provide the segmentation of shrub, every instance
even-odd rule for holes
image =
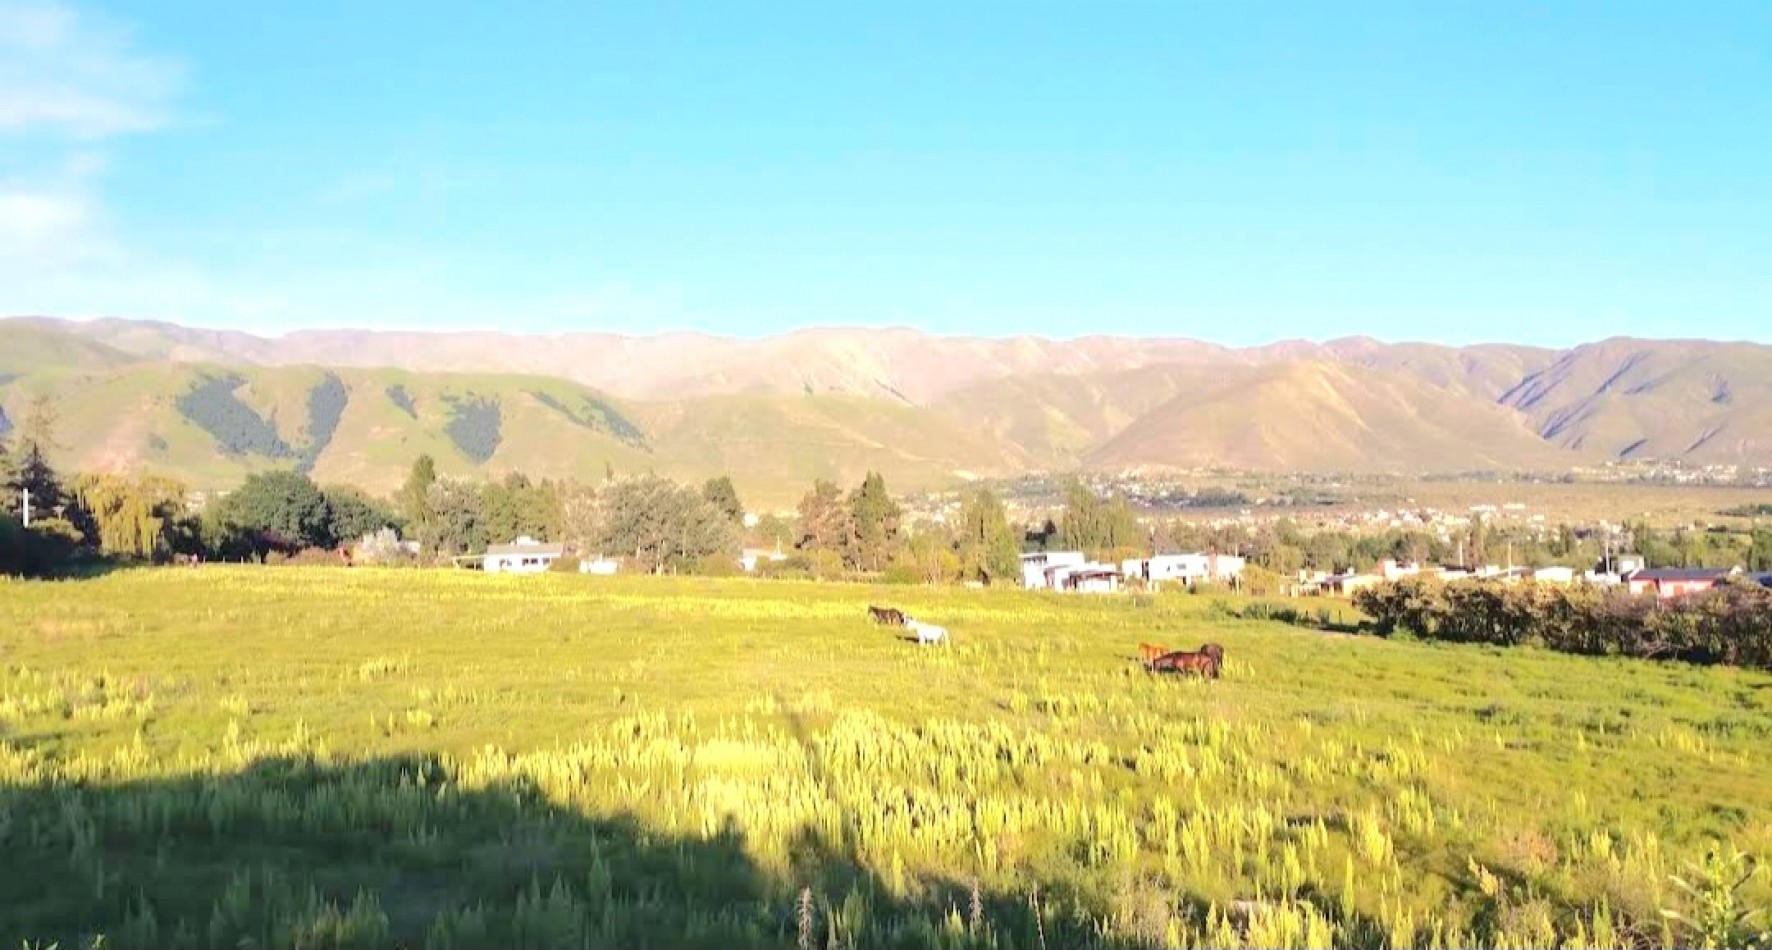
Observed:
[[[1772,669],[1772,591],[1755,584],[1733,583],[1664,602],[1651,595],[1633,596],[1621,589],[1605,591],[1580,585],[1565,587],[1529,583],[1509,585],[1493,581],[1468,581],[1445,584],[1422,578],[1408,578],[1357,592],[1354,605],[1373,617],[1381,635],[1403,628],[1422,638],[1506,646],[1529,644],[1563,652],[1593,655],[1616,654],[1648,658],[1669,658]]]
[[[276,459],[293,458],[296,454],[279,436],[274,426],[236,397],[235,392],[246,383],[243,377],[231,375],[207,378],[178,399],[176,405],[182,415],[211,435],[224,453],[231,455],[257,455]]]
[[[715,577],[728,577],[743,573],[742,567],[733,556],[721,554],[713,554],[698,558],[689,562],[687,572],[697,575]]]
[[[502,411],[497,401],[476,396],[467,398],[450,400],[451,417],[445,431],[463,455],[477,463],[484,463],[492,457],[502,441]]]

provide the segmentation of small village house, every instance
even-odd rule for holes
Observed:
[[[488,573],[532,574],[545,572],[564,555],[564,545],[539,542],[528,536],[522,536],[509,544],[490,545],[481,560],[482,569]]]
[[[1060,589],[1084,593],[1111,593],[1119,590],[1122,576],[1120,571],[1108,564],[1091,563],[1075,568],[1059,568],[1066,572]]]
[[[607,558],[600,554],[594,558],[581,560],[579,567],[580,573],[602,576],[608,576],[618,573],[620,564],[618,560]]]
[[[1195,553],[1157,555],[1147,558],[1128,559],[1122,562],[1121,571],[1125,577],[1140,579],[1148,583],[1174,582],[1189,585],[1204,582],[1228,582],[1235,579],[1243,570],[1246,560],[1238,556],[1193,552]]]
[[[1321,584],[1321,592],[1328,595],[1343,596],[1351,596],[1359,590],[1374,587],[1384,582],[1384,578],[1376,574],[1351,573],[1332,575],[1324,579]]]
[[[1054,567],[1079,567],[1088,561],[1082,552],[1066,551],[1027,552],[1020,556],[1024,583],[1024,587],[1030,589],[1053,589],[1052,579],[1048,572]]]
[[[1638,570],[1625,577],[1624,582],[1631,594],[1636,595],[1652,592],[1660,599],[1671,599],[1715,587],[1726,577],[1741,573],[1739,568],[1655,568]]]
[[[774,550],[755,548],[742,548],[739,564],[744,571],[751,572],[755,570],[760,563],[778,563],[787,560],[787,556],[781,551],[779,545]]]

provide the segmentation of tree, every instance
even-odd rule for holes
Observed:
[[[323,489],[328,511],[328,529],[331,536],[339,542],[353,541],[386,529],[397,528],[401,522],[399,515],[387,504],[368,495],[360,489],[350,486],[331,486]]]
[[[889,497],[882,475],[870,471],[861,485],[850,495],[849,504],[852,527],[847,561],[857,569],[874,572],[882,570],[890,560],[898,537],[901,508]]]
[[[28,490],[33,519],[58,516],[67,501],[63,485],[49,458],[50,453],[61,448],[55,441],[56,412],[53,400],[49,395],[41,393],[32,398],[12,450],[4,456],[5,467],[0,473],[0,488],[5,496],[6,510],[17,511],[21,505],[21,493]]]
[[[500,483],[490,483],[483,488],[483,511],[486,535],[492,542],[507,542],[522,536],[552,540],[552,531],[560,522],[558,490],[551,482],[534,483],[521,473],[512,472]]]
[[[261,532],[272,542],[295,547],[332,547],[336,540],[332,534],[330,514],[325,496],[312,480],[291,470],[278,470],[249,476],[240,488],[227,496],[220,502],[220,515],[224,523]]]
[[[483,552],[489,542],[483,511],[483,494],[479,486],[469,482],[453,479],[440,479],[431,486],[426,499],[431,519],[423,553],[435,560],[460,554]]]
[[[1267,548],[1258,559],[1258,563],[1263,567],[1279,575],[1294,576],[1304,565],[1306,556],[1302,549],[1291,544],[1277,540],[1273,545]]]
[[[589,553],[597,534],[599,516],[597,491],[590,486],[576,483],[568,483],[558,488],[557,499],[559,514],[558,530],[553,539],[562,542],[581,555]]]
[[[599,520],[593,543],[599,550],[629,555],[644,569],[657,572],[685,568],[704,559],[736,555],[737,535],[726,515],[694,490],[651,474],[617,481],[598,493]]]
[[[779,545],[792,543],[795,536],[795,528],[790,520],[772,513],[765,513],[759,519],[754,529],[754,536],[765,544]]]
[[[981,488],[963,498],[960,517],[958,561],[960,572],[965,578],[991,584],[1020,578],[1019,546],[1015,532],[1009,524],[1005,507],[1000,499],[987,488]]]
[[[846,546],[850,532],[850,510],[843,505],[840,491],[834,483],[820,478],[802,499],[798,507],[800,537],[795,546],[802,550],[840,551]]]
[[[1754,526],[1748,557],[1750,569],[1756,571],[1772,571],[1772,526]]]
[[[904,570],[921,582],[933,585],[951,581],[957,577],[963,576],[961,560],[955,556],[952,543],[945,535],[937,531],[920,531],[914,535],[895,561],[901,567],[894,570]],[[971,573],[965,573],[966,578],[972,577]]]
[[[77,504],[91,520],[101,553],[119,558],[159,559],[173,552],[179,521],[184,512],[185,488],[181,483],[167,478],[152,476],[134,478],[118,475],[83,475],[75,481],[74,493]]]
[[[406,480],[396,496],[396,505],[407,520],[410,529],[426,551],[434,541],[432,530],[433,515],[432,504],[432,489],[438,480],[434,461],[429,454],[422,454],[415,460]]]
[[[1067,503],[1058,523],[1058,536],[1060,545],[1065,548],[1087,551],[1097,547],[1106,533],[1103,499],[1079,480],[1073,479],[1066,487]]]
[[[723,476],[708,479],[703,488],[703,497],[735,524],[743,524],[745,511],[730,476]]]
[[[1335,532],[1322,531],[1311,535],[1306,541],[1304,547],[1305,559],[1310,569],[1333,573],[1351,567],[1351,552],[1345,536]]]
[[[1104,499],[1079,480],[1073,480],[1067,488],[1067,506],[1059,521],[1058,530],[1061,545],[1065,548],[1082,551],[1093,556],[1113,556],[1124,553],[1143,553],[1148,551],[1150,538],[1141,528],[1124,497]]]

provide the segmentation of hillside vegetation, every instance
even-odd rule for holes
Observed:
[[[129,571],[87,582],[9,583],[0,605],[0,805],[9,844],[0,851],[0,941],[118,946],[805,946],[1123,947],[1696,946],[1703,936],[1660,912],[1697,910],[1673,881],[1717,843],[1725,854],[1772,855],[1772,679],[1749,671],[1329,635],[1236,618],[1208,597],[1105,598],[781,582],[211,566]],[[1228,666],[1217,682],[1149,676],[1134,660],[1141,640],[1187,646],[1223,644]],[[951,646],[921,648],[866,620],[868,603],[892,603],[951,630]],[[1772,901],[1765,874],[1732,895],[1740,908]],[[1745,946],[1749,930],[1722,928],[1720,945]]]
[[[1661,458],[1708,464],[1772,465],[1772,348],[1750,343],[1610,340],[1562,352],[1501,344],[1458,348],[1352,339],[1235,350],[1192,341],[1089,337],[1071,341],[934,337],[907,330],[817,330],[746,342],[682,333],[649,338],[577,333],[545,338],[489,333],[434,334],[309,331],[278,339],[128,321],[0,320],[0,428],[11,423],[32,391],[53,391],[65,420],[66,467],[102,472],[148,467],[205,487],[226,487],[252,472],[283,465],[383,491],[397,483],[415,455],[428,451],[448,473],[600,476],[607,467],[694,479],[728,473],[762,504],[787,505],[815,477],[850,482],[878,470],[904,491],[936,487],[976,477],[1083,468],[1112,472],[1215,467],[1294,472],[1557,471],[1611,459]]]

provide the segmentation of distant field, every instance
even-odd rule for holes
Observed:
[[[1373,479],[1314,489],[1343,499],[1336,507],[1295,509],[1295,517],[1307,521],[1318,515],[1371,508],[1430,507],[1456,513],[1465,512],[1472,506],[1516,503],[1526,506],[1525,515],[1543,514],[1546,524],[1643,521],[1663,529],[1694,522],[1746,524],[1748,519],[1725,517],[1721,512],[1738,506],[1772,502],[1772,489],[1608,483],[1541,483],[1470,479],[1449,481],[1397,478],[1381,480]],[[1191,477],[1177,481],[1196,488],[1234,488],[1255,499],[1292,483],[1288,480],[1273,480],[1252,476]],[[1224,509],[1200,509],[1186,514],[1195,519],[1221,518],[1227,513]],[[1285,515],[1287,508],[1256,509],[1266,514]]]
[[[1232,617],[1207,597],[1109,598],[737,580],[486,576],[470,573],[211,567],[122,572],[86,582],[0,584],[0,941],[129,946],[1177,946],[1645,945],[1672,937],[1659,911],[1684,899],[1668,880],[1712,838],[1772,858],[1772,676],[1740,671],[1328,635]],[[1141,640],[1189,648],[1209,639],[1226,646],[1229,670],[1215,683],[1150,678],[1134,662]],[[952,630],[953,646],[920,648],[865,620],[867,603],[891,603]],[[1745,899],[1772,903],[1772,880],[1762,874]]]
[[[1533,512],[1545,514],[1547,521],[1587,522],[1603,519],[1615,522],[1645,520],[1658,528],[1699,521],[1714,523],[1734,521],[1720,515],[1721,511],[1741,505],[1772,501],[1772,490],[1763,489],[1599,483],[1551,484],[1461,482],[1416,482],[1407,487],[1408,495],[1423,503],[1456,510],[1472,505],[1516,502],[1527,505]]]

